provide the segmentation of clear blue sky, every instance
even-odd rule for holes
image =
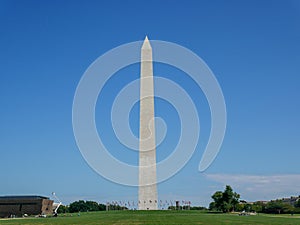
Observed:
[[[157,72],[183,85],[199,107],[202,132],[197,150],[184,169],[167,181],[159,184],[159,197],[164,200],[187,199],[198,205],[208,205],[211,194],[229,184],[247,200],[268,199],[300,194],[300,147],[300,116],[300,5],[299,1],[150,1],[47,1],[1,1],[0,3],[0,153],[0,195],[19,194],[39,194],[49,196],[53,190],[66,203],[80,198],[100,201],[117,200],[136,200],[137,189],[118,185],[102,178],[87,165],[77,148],[72,129],[72,102],[77,85],[85,70],[94,60],[107,51],[122,44],[143,39],[147,34],[150,39],[174,42],[188,48],[200,56],[213,71],[220,84],[226,101],[228,118],[226,135],[220,153],[209,169],[200,174],[197,168],[210,132],[209,109],[202,93],[183,73],[157,64]],[[117,149],[122,148],[114,137],[109,123],[98,129],[105,135],[107,144],[113,149],[112,154],[130,162],[137,158],[119,155]],[[114,92],[133,79],[116,74],[107,85],[106,95],[113,96]],[[172,123],[172,106],[158,100],[156,114],[166,118],[166,122]],[[108,114],[109,96],[103,105],[97,105],[97,119]],[[132,112],[131,123],[133,130],[137,131],[138,107],[134,107]],[[164,146],[168,149],[178,137],[175,133]],[[161,150],[158,157],[164,158],[167,154]],[[138,71],[138,67],[128,70]]]

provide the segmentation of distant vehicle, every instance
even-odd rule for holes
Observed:
[[[242,216],[246,216],[257,215],[256,212],[245,212],[245,210],[241,212],[237,215]]]

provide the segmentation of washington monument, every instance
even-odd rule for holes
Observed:
[[[157,210],[157,188],[156,181],[157,183],[156,174],[156,151],[155,132],[154,109],[154,99],[153,76],[152,49],[149,41],[147,35],[141,49],[141,63],[140,96],[140,123],[139,150],[139,210]]]

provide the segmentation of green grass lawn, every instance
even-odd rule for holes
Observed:
[[[254,216],[239,216],[235,214],[219,214],[205,213],[197,211],[111,211],[109,212],[99,212],[81,213],[79,217],[77,214],[68,214],[64,216],[62,215],[56,218],[52,217],[46,218],[34,218],[14,219],[0,220],[0,224],[7,225],[62,225],[64,224],[69,225],[75,225],[79,224],[84,225],[136,225],[143,224],[148,225],[152,224],[155,225],[192,224],[215,225],[257,225],[261,224],[276,225],[300,225],[300,216],[298,215],[290,216],[292,215],[268,215],[262,214]]]

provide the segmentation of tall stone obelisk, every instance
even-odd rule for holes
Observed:
[[[139,159],[139,210],[157,210],[157,206],[156,163],[156,151],[155,132],[154,109],[154,99],[153,76],[152,49],[149,41],[147,35],[141,49],[141,67],[140,90],[140,116]]]

